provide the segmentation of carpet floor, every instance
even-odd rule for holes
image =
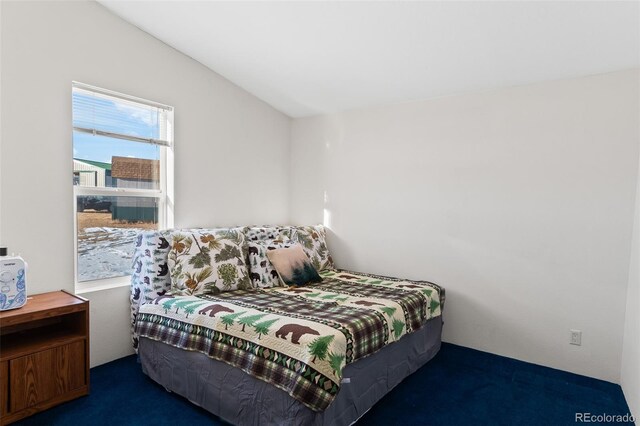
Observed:
[[[437,356],[430,362],[405,380],[379,402],[359,421],[359,425],[576,425],[576,413],[590,413],[594,415],[624,415],[630,412],[619,385],[544,367],[445,343]],[[166,391],[143,374],[134,355],[91,369],[91,394],[23,420],[17,425],[191,425],[216,425],[225,423],[218,418],[193,405],[183,398]]]

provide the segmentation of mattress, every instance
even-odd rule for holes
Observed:
[[[363,415],[378,401],[405,378],[424,365],[436,355],[441,345],[442,318],[440,316],[429,320],[418,330],[403,337],[398,341],[383,348],[374,354],[344,367],[341,390],[325,411],[314,411],[295,399],[282,390],[264,381],[257,379],[226,363],[214,360],[202,353],[180,349],[148,338],[141,338],[139,344],[139,355],[143,372],[166,389],[184,397],[226,421],[236,425],[302,425],[333,426],[350,425]]]
[[[440,317],[445,291],[433,283],[422,281],[411,281],[340,270],[324,270],[322,283],[304,287],[263,289],[227,292],[214,295],[184,296],[162,296],[150,303],[141,306],[137,315],[136,330],[138,335],[189,351],[197,352],[241,370],[253,377],[277,387],[313,411],[322,411],[331,405],[345,383],[343,370],[351,364],[376,353],[422,327],[428,320]]]

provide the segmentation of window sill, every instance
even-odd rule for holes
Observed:
[[[75,285],[75,294],[81,294],[92,293],[94,292],[113,289],[123,287],[130,287],[131,276],[125,276],[123,277],[119,277],[85,282],[77,283]]]

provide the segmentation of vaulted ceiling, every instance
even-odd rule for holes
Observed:
[[[638,2],[357,2],[267,2],[138,1],[98,0],[109,10],[208,67],[292,117],[298,117],[398,102],[606,72],[640,66],[640,11]]]

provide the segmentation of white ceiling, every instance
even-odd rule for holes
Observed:
[[[638,2],[336,2],[213,2],[191,1],[127,1],[99,0],[105,7],[133,24],[193,58],[292,117],[298,117],[390,103],[605,72],[640,66],[640,10]]]

